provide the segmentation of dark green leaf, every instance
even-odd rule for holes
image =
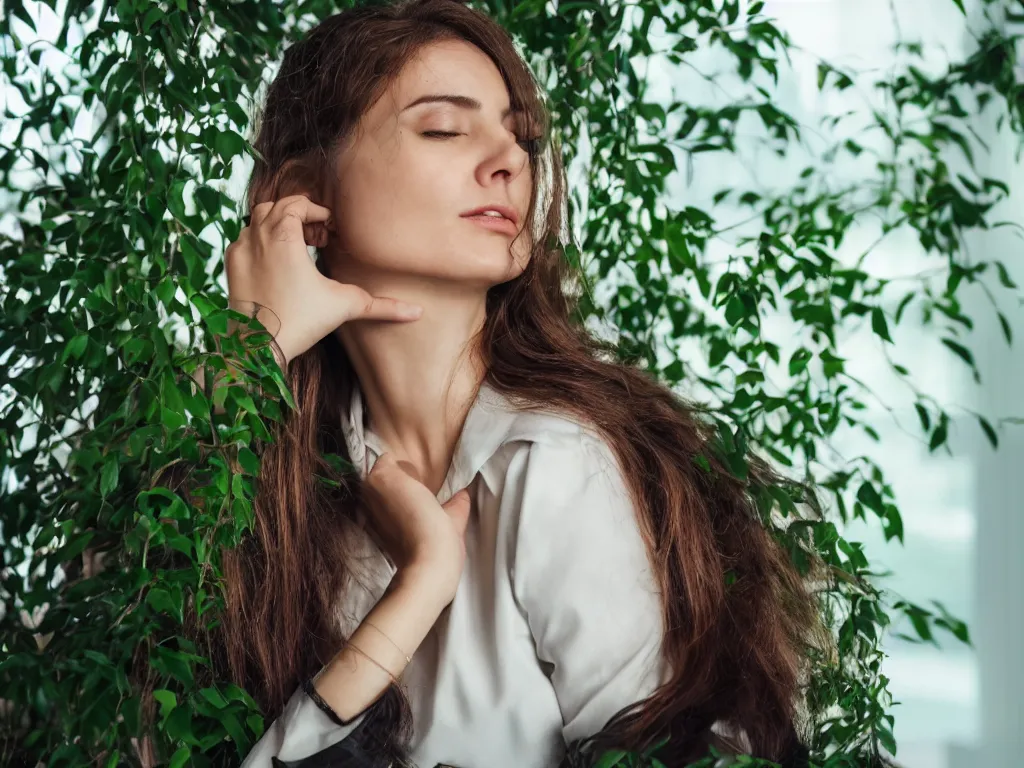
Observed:
[[[884,313],[881,309],[876,307],[872,311],[872,328],[873,332],[885,341],[892,342],[889,332],[888,325]]]
[[[105,461],[101,475],[100,488],[101,495],[106,496],[110,494],[117,486],[119,475],[119,463],[117,454],[110,454]]]
[[[998,448],[998,437],[996,431],[990,422],[986,418],[979,416],[978,419],[980,425],[986,436],[993,448]]]

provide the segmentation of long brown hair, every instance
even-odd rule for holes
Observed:
[[[534,155],[534,191],[526,231],[535,233],[529,265],[520,277],[493,287],[487,297],[487,318],[479,340],[489,385],[528,407],[557,408],[596,427],[613,449],[634,501],[638,524],[661,589],[665,630],[663,650],[672,678],[649,698],[621,711],[601,733],[597,745],[640,749],[667,734],[670,766],[705,756],[709,744],[731,745],[710,730],[715,722],[744,735],[753,755],[786,761],[796,745],[803,687],[813,647],[825,637],[816,602],[756,498],[769,485],[803,488],[775,474],[768,464],[752,456],[745,478],[735,478],[714,449],[715,431],[701,412],[643,370],[615,359],[614,346],[592,337],[574,315],[581,282],[559,245],[566,215],[564,171],[556,148]],[[315,673],[345,643],[336,616],[339,595],[352,583],[353,526],[360,493],[358,476],[339,470],[320,454],[348,455],[340,432],[341,408],[347,407],[355,375],[338,340],[331,334],[291,363],[288,377],[297,406],[263,452],[253,530],[236,549],[223,553],[226,598],[221,641],[226,674],[253,694],[269,719],[277,716],[302,679]],[[327,198],[336,153],[363,113],[380,97],[421,45],[447,39],[467,40],[489,56],[503,75],[514,109],[524,109],[534,127],[551,139],[550,118],[538,86],[507,32],[493,19],[454,0],[413,0],[351,9],[324,19],[288,50],[266,96],[253,145],[258,155],[247,193],[249,207],[304,189]],[[373,710],[386,752],[401,755],[409,739],[408,703],[394,685]]]

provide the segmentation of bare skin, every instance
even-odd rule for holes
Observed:
[[[280,328],[276,337],[287,364],[329,333],[336,333],[356,371],[372,427],[389,449],[375,464],[366,481],[372,522],[398,571],[385,596],[314,682],[318,692],[345,720],[374,703],[403,668],[455,594],[465,560],[464,536],[470,513],[470,495],[462,490],[443,505],[436,502],[467,414],[484,375],[474,338],[484,323],[487,289],[521,275],[529,257],[529,239],[462,215],[483,206],[502,206],[522,231],[532,188],[531,169],[517,115],[507,114],[510,97],[497,67],[481,50],[460,40],[427,45],[405,68],[382,99],[367,111],[339,158],[335,196],[319,206],[304,192],[253,206],[250,223],[225,255],[230,300],[257,302],[271,309]],[[307,257],[306,244],[319,246],[329,277],[321,275]],[[443,101],[409,105],[422,97],[440,94],[462,97],[461,105]],[[410,305],[423,308],[419,316],[407,313]]]
[[[497,67],[478,48],[459,40],[428,45],[404,70],[390,92],[368,111],[340,161],[337,197],[330,203],[339,225],[337,237],[328,242],[327,255],[331,277],[342,282],[360,285],[372,294],[392,296],[424,307],[423,316],[413,324],[349,322],[335,331],[353,363],[361,383],[372,426],[398,460],[408,462],[413,472],[436,494],[444,481],[461,428],[484,373],[470,341],[484,324],[486,290],[521,275],[530,256],[526,232],[509,248],[513,237],[487,229],[459,214],[486,204],[503,204],[517,211],[520,230],[526,217],[532,183],[531,170],[516,115],[501,116],[509,106],[509,95]],[[403,109],[421,96],[448,93],[473,98],[482,105],[476,110],[447,103],[425,103]],[[431,131],[454,132],[456,136],[421,135]]]

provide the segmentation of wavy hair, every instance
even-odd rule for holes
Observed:
[[[689,403],[646,372],[617,358],[614,345],[590,335],[575,313],[583,277],[562,250],[568,212],[564,173],[541,90],[508,33],[492,18],[455,0],[411,0],[351,8],[321,21],[290,48],[268,90],[252,144],[258,155],[247,191],[248,207],[307,189],[316,203],[328,199],[334,158],[358,122],[422,46],[451,38],[470,42],[494,61],[508,88],[513,109],[522,109],[546,141],[532,156],[534,185],[526,230],[533,233],[530,262],[522,275],[488,291],[485,323],[478,340],[488,383],[527,410],[556,408],[595,427],[613,449],[634,503],[637,522],[661,591],[665,632],[662,646],[672,677],[648,698],[622,709],[588,745],[641,750],[669,735],[662,760],[673,766],[708,755],[709,744],[785,763],[800,751],[805,687],[815,649],[830,641],[809,580],[794,564],[771,514],[758,502],[773,485],[801,501],[802,514],[820,514],[813,490],[781,476],[754,454],[742,479],[731,473],[715,445],[715,428],[697,404]],[[325,452],[348,456],[340,425],[354,382],[354,372],[339,341],[330,334],[290,364],[287,376],[297,406],[278,427],[274,442],[264,447],[254,507],[255,524],[237,548],[223,553],[225,609],[214,654],[226,675],[252,693],[268,718],[276,717],[302,680],[314,674],[346,642],[335,616],[339,597],[352,583],[360,478],[324,459]],[[401,689],[393,685],[370,710],[380,753],[394,760],[408,753],[410,709]]]

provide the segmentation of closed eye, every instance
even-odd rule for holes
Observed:
[[[541,135],[536,137],[516,139],[519,145],[531,158],[536,157],[539,151],[542,139]],[[421,135],[434,138],[446,138],[458,136],[463,134],[456,132],[433,130],[423,132]]]

